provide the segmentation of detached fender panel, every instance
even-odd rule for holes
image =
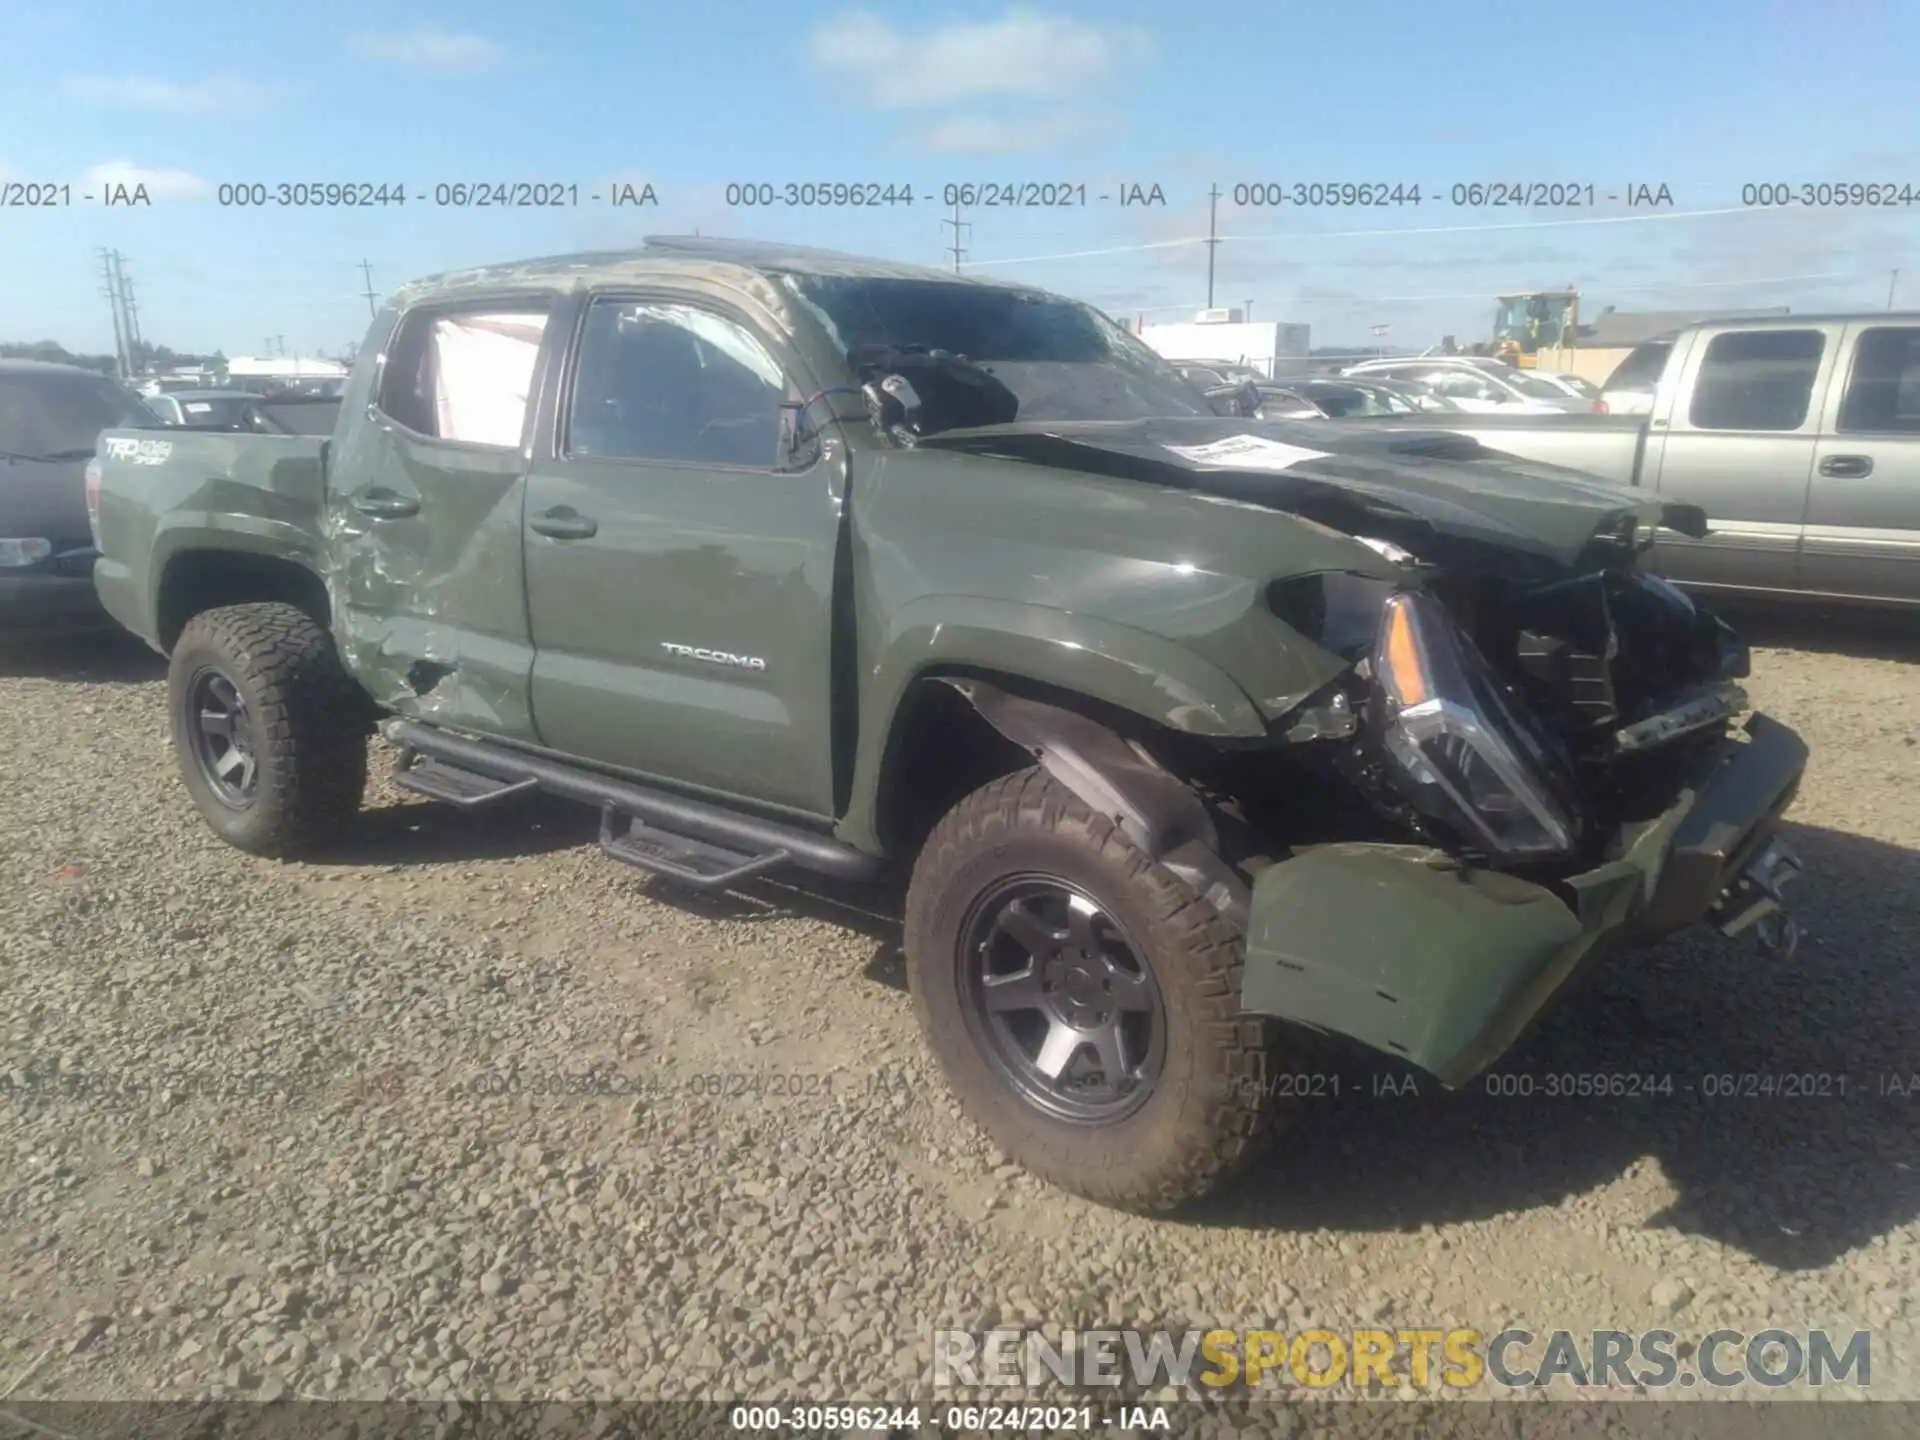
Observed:
[[[983,718],[1013,743],[1031,752],[1045,770],[1097,813],[1111,817],[1134,844],[1186,881],[1234,926],[1244,927],[1247,917],[1249,886],[1219,854],[1219,834],[1208,806],[1188,784],[1150,761],[1116,732],[1090,718],[1064,708],[1012,694],[980,681],[949,677],[944,681],[966,697]]]
[[[1461,1083],[1502,1055],[1580,963],[1596,937],[1565,904],[1543,887],[1495,872],[1466,869],[1438,850],[1415,846],[1349,842],[1306,849],[1264,871],[1253,888],[1242,1007],[1346,1036],[1420,1066],[1449,1086]]]

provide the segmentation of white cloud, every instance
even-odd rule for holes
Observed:
[[[478,73],[495,69],[508,58],[507,46],[475,34],[441,30],[433,27],[424,27],[404,34],[361,33],[351,38],[351,48],[364,57],[445,72]]]
[[[93,166],[82,176],[82,184],[88,193],[98,194],[102,187],[123,185],[130,189],[143,185],[152,199],[192,199],[204,197],[214,189],[211,181],[185,170],[143,167],[121,159]]]
[[[1099,127],[1094,117],[1083,112],[1064,110],[1037,116],[957,116],[931,124],[909,137],[910,147],[936,154],[1022,153],[1036,151],[1084,138]]]
[[[90,104],[185,113],[206,113],[253,110],[262,107],[273,95],[267,87],[231,76],[216,76],[192,83],[181,83],[144,76],[91,73],[72,76],[63,85],[68,96]]]
[[[882,108],[930,108],[984,96],[1057,97],[1076,94],[1102,80],[1126,62],[1146,56],[1150,47],[1143,31],[1130,27],[1106,27],[1017,7],[994,21],[953,23],[917,36],[907,34],[881,15],[864,11],[847,12],[814,28],[808,49],[816,68],[858,84],[867,103]]]

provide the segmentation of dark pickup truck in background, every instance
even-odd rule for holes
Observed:
[[[0,359],[0,633],[44,635],[50,630],[111,624],[99,601],[91,576],[95,552],[90,536],[83,475],[101,430],[158,423],[130,390],[107,376],[77,367],[26,360]]]
[[[1661,574],[1691,589],[1891,605],[1920,605],[1920,313],[1768,317],[1699,324],[1672,337],[1646,416],[1571,416],[1549,419],[1492,415],[1426,418],[1506,453],[1570,468],[1698,506],[1707,513],[1711,533],[1697,539],[1662,530],[1651,563]]]

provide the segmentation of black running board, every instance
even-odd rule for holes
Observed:
[[[719,888],[785,865],[858,883],[876,878],[883,868],[880,860],[819,832],[609,776],[544,756],[461,736],[411,721],[397,721],[385,729],[386,738],[402,752],[396,782],[413,791],[470,809],[534,790],[595,807],[602,814],[601,845],[609,856],[699,888]]]
[[[602,810],[600,841],[602,851],[616,860],[698,889],[722,889],[781,866],[793,859],[790,851],[783,848],[755,855],[658,829],[629,814],[624,834],[617,829],[618,812],[611,804]]]
[[[400,788],[466,810],[477,809],[538,790],[538,782],[532,778],[510,781],[464,769],[410,750],[403,750],[393,772],[394,783]]]

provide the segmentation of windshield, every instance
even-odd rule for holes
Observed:
[[[1107,421],[1215,413],[1170,364],[1095,308],[1047,294],[931,280],[787,275],[785,285],[811,311],[843,355],[869,345],[916,346],[949,351],[989,370],[1019,401],[1019,421]]]
[[[182,414],[182,423],[188,427],[229,426],[246,422],[255,401],[249,396],[202,396],[180,395],[175,397]]]
[[[98,433],[106,429],[152,423],[153,416],[131,391],[107,377],[77,372],[0,370],[0,451],[37,456],[93,450]]]
[[[1513,370],[1501,377],[1523,394],[1533,398],[1559,401],[1567,399],[1567,392],[1549,381],[1523,371]]]
[[[1334,418],[1370,417],[1412,412],[1415,407],[1411,403],[1370,387],[1321,383],[1301,387],[1302,391],[1314,401],[1325,413]]]
[[[1582,377],[1558,373],[1555,378],[1558,383],[1567,387],[1580,397],[1592,400],[1600,398],[1601,390],[1590,381]]]

